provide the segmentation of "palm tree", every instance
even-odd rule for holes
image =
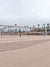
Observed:
[[[35,27],[35,25],[32,26]]]
[[[44,29],[45,28],[45,24],[43,24]]]
[[[9,31],[9,25],[8,27],[8,33]]]
[[[40,24],[38,24],[38,30],[39,32],[39,28]]]
[[[25,30],[26,33],[26,26],[24,26]]]
[[[50,24],[48,22],[47,24],[47,28],[49,31],[49,28]]]
[[[16,23],[15,26],[15,32],[17,32],[17,27],[16,29],[17,25]]]
[[[14,25],[17,26],[17,24]]]
[[[32,28],[30,26],[29,30],[30,28],[30,32]]]
[[[35,26],[36,25],[33,25],[33,31]]]
[[[45,24],[43,24],[43,25],[44,35],[45,33]]]
[[[4,32],[4,29],[2,29],[2,32]]]
[[[38,24],[38,29],[40,25],[41,24]]]
[[[10,27],[10,33],[11,31],[11,25]]]
[[[27,31],[28,33],[29,26],[27,26]]]
[[[8,26],[8,32],[11,32],[11,26]]]
[[[44,32],[45,30],[45,24],[43,24]]]
[[[43,30],[43,25],[42,27],[42,32]]]

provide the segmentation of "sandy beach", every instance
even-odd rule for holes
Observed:
[[[22,37],[16,36],[18,35],[12,35],[14,36],[8,35],[9,36],[5,35],[6,36],[2,35],[4,36],[0,36],[0,67],[50,67],[50,36],[39,36],[35,35],[37,36],[34,36],[30,35],[32,36],[28,35],[29,36],[25,35],[26,36],[22,35]]]

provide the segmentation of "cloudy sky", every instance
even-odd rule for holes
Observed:
[[[50,0],[0,0],[0,24],[6,24],[11,25],[9,24],[13,25],[11,24],[25,25],[31,25],[29,26],[33,25],[37,25],[39,23],[41,24],[46,23],[50,23]]]

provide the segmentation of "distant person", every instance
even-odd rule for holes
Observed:
[[[2,34],[1,35],[2,37]]]
[[[21,36],[21,30],[19,28],[20,38]]]
[[[21,34],[20,32],[20,36],[21,38]]]

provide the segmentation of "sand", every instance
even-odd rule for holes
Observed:
[[[26,35],[21,37],[13,35],[14,36],[3,36],[1,37],[0,35],[0,67],[50,67],[50,36],[45,37],[47,36],[26,36]]]

